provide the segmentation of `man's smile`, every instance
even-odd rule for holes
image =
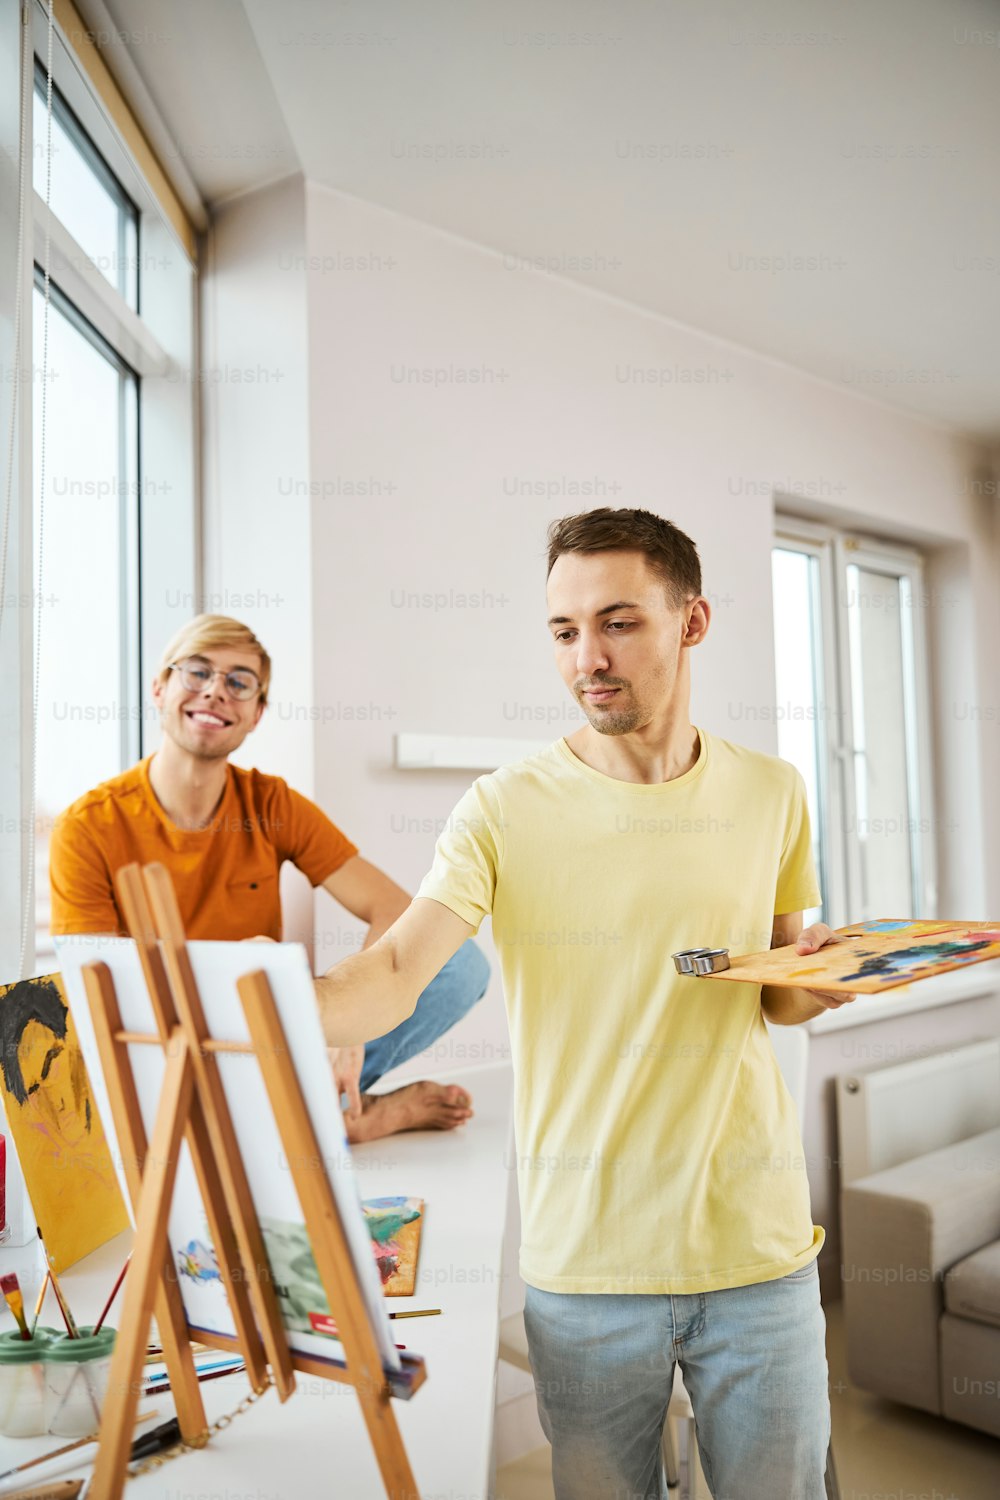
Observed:
[[[197,709],[185,709],[183,713],[194,722],[217,728],[222,727],[230,727],[232,721],[226,719],[210,711]]]

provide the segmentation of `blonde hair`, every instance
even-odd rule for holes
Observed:
[[[185,625],[168,643],[161,658],[158,676],[161,683],[165,682],[172,665],[192,655],[200,655],[213,648],[221,647],[255,652],[260,658],[259,676],[261,684],[260,703],[266,704],[271,672],[271,660],[267,652],[249,627],[230,617],[206,613],[197,616]]]

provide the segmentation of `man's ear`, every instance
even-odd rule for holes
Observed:
[[[253,722],[247,732],[250,733],[257,727],[266,708],[266,704],[262,702],[258,702],[256,714]]]
[[[699,644],[707,633],[711,618],[711,607],[707,599],[700,596],[692,602],[687,619],[687,623],[681,646],[690,647]]]
[[[153,680],[151,690],[151,695],[154,703],[159,710],[163,707],[163,700],[168,679],[163,680],[157,675]]]

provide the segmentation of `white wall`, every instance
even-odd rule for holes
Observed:
[[[929,553],[936,601],[932,655],[939,708],[936,739],[943,894],[948,910],[972,918],[1000,913],[1000,850],[984,833],[1000,810],[998,550],[995,501],[974,492],[971,453],[949,434],[891,409],[545,274],[509,268],[503,257],[362,202],[306,184],[303,291],[298,273],[274,277],[274,255],[299,229],[275,218],[288,188],[231,206],[217,231],[216,272],[243,288],[227,317],[239,345],[266,350],[275,337],[289,364],[300,347],[303,294],[308,314],[308,378],[294,377],[303,405],[286,431],[291,391],[217,394],[230,428],[228,453],[217,451],[216,576],[231,586],[231,531],[259,517],[253,578],[300,577],[290,617],[264,622],[279,647],[279,667],[297,672],[313,647],[310,741],[315,755],[315,796],[369,857],[412,891],[429,865],[435,834],[474,773],[394,771],[393,736],[403,730],[556,738],[580,720],[553,667],[544,619],[544,528],[554,517],[598,504],[650,506],[696,538],[716,618],[694,662],[693,719],[715,733],[774,752],[770,556],[775,493],[791,496],[801,511],[919,542]],[[496,975],[487,999],[438,1049],[437,1069],[505,1055],[506,1027]],[[326,967],[358,944],[359,927],[323,896],[317,910],[317,967]],[[295,768],[307,754],[301,725],[272,723],[265,769]],[[996,1026],[996,1009],[957,1007],[933,1021],[925,1012],[907,1022],[907,1036],[936,1034],[960,1010],[964,1027]],[[274,498],[274,475],[301,464],[309,471],[310,519],[296,501]],[[820,1122],[830,1098],[826,1060],[813,1077],[806,1121]],[[815,1195],[835,1230],[835,1180],[824,1162],[816,1168]],[[293,303],[294,338],[273,308],[262,325],[256,309]]]
[[[363,851],[413,890],[429,862],[435,830],[471,777],[462,773],[405,773],[392,770],[392,738],[399,730],[556,735],[568,732],[578,717],[553,667],[544,622],[544,534],[551,518],[596,504],[649,505],[670,517],[699,542],[707,591],[717,607],[711,634],[693,663],[695,720],[722,736],[775,752],[774,723],[760,715],[774,700],[770,565],[774,490],[799,497],[799,508],[880,533],[913,537],[929,550],[937,620],[933,653],[939,709],[936,739],[943,897],[948,909],[975,918],[1000,911],[1000,861],[982,821],[997,813],[1000,726],[973,714],[996,700],[1000,642],[995,502],[975,495],[965,446],[923,422],[543,274],[508,269],[504,258],[351,198],[307,186],[310,441],[314,502],[316,698],[330,719],[316,728],[316,788],[326,806],[351,808],[350,829]],[[829,1259],[838,1256],[830,1077],[842,1066],[843,1035],[816,1046],[806,1113],[816,1212],[831,1229]],[[1000,1008],[984,1002],[912,1017],[896,1029],[907,1047],[996,1028]],[[495,981],[487,1004],[447,1039],[437,1063],[462,1060],[461,1048],[501,1047],[505,1030]],[[481,606],[401,607],[400,594],[451,592],[492,597]],[[330,907],[319,915],[320,952],[338,956],[351,933]],[[346,482],[368,479],[379,492],[360,500],[342,493]],[[635,370],[653,371],[663,384],[639,383]],[[510,494],[518,480],[543,493]]]
[[[197,375],[204,394],[204,594],[193,607],[234,616],[251,626],[274,661],[270,701],[263,720],[233,760],[283,777],[306,795],[313,794],[314,739],[307,715],[312,696],[314,633],[310,567],[312,518],[308,494],[295,492],[308,478],[307,310],[304,265],[304,190],[301,178],[289,178],[269,189],[234,200],[216,212],[203,277],[203,364]],[[312,942],[313,903],[308,882],[288,865],[281,876],[286,938]]]

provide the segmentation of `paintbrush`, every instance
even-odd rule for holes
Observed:
[[[55,1293],[62,1317],[67,1329],[67,1333],[70,1338],[79,1338],[79,1331],[54,1271],[50,1268],[48,1273],[51,1284]]]
[[[27,1460],[19,1465],[0,1473],[0,1481],[4,1481],[30,1468],[47,1462],[52,1459],[62,1456],[86,1445],[96,1443],[99,1439],[99,1431],[94,1432],[56,1449]],[[159,1411],[154,1409],[135,1417],[135,1425],[139,1425],[159,1416]],[[8,1500],[6,1494],[3,1500]]]
[[[43,1304],[48,1284],[48,1272],[47,1270],[42,1280],[35,1306],[30,1332],[31,1337],[34,1338],[39,1318]]]
[[[23,1296],[15,1273],[8,1273],[0,1278],[0,1289],[20,1329],[22,1340],[29,1340],[31,1336],[28,1329],[24,1314]]]
[[[97,1334],[102,1326],[107,1315],[121,1286],[129,1266],[132,1256],[132,1252],[130,1252],[115,1283],[110,1295],[97,1321],[92,1330],[92,1336]]]
[[[79,1500],[85,1481],[81,1479],[59,1481],[9,1493],[3,1500]]]
[[[36,1226],[37,1235],[42,1245],[48,1269],[47,1273],[57,1299],[62,1317],[67,1329],[68,1337],[73,1338],[79,1338],[79,1332],[54,1270],[51,1265],[48,1253],[45,1249],[43,1236],[40,1227]]]

